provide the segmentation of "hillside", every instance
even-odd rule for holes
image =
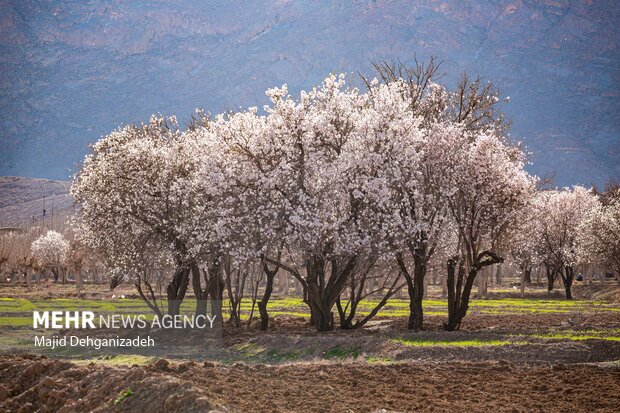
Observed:
[[[54,216],[58,216],[64,213],[73,206],[73,200],[68,194],[70,182],[20,177],[5,176],[0,178],[0,227],[14,225],[33,218],[39,221],[43,219],[50,219]],[[42,215],[45,209],[45,217]]]
[[[151,113],[176,114],[185,121],[197,106],[213,112],[266,104],[265,88],[285,83],[295,92],[319,82],[329,71],[369,72],[371,59],[411,59],[415,52],[422,60],[434,55],[444,60],[445,81],[451,84],[463,69],[492,79],[512,101],[504,108],[513,121],[512,137],[525,143],[534,154],[530,171],[540,175],[555,175],[558,185],[603,183],[610,177],[620,177],[620,25],[620,3],[614,0],[535,0],[393,1],[311,2],[299,0],[260,1],[104,0],[53,0],[45,2],[8,0],[0,10],[0,144],[0,175],[35,176],[66,180],[87,151],[87,145],[122,124],[146,120]]]

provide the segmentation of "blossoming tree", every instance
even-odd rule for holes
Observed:
[[[578,262],[578,257],[576,253],[576,241],[580,225],[587,219],[589,214],[597,209],[600,204],[596,196],[589,190],[581,186],[576,186],[570,189],[542,191],[536,199],[536,207],[540,220],[541,241],[540,250],[544,260],[555,273],[560,275],[564,286],[567,300],[572,298],[572,285],[574,278],[574,268]]]
[[[32,242],[31,249],[32,256],[35,258],[39,267],[49,269],[54,275],[56,281],[58,280],[60,269],[65,266],[69,251],[69,242],[65,239],[63,235],[50,229],[46,234],[41,236]]]
[[[609,200],[605,205],[601,205],[591,209],[586,214],[584,218],[577,228],[576,243],[576,254],[579,261],[585,263],[595,263],[612,270],[616,273],[616,279],[620,281],[620,190],[617,189],[608,196]]]

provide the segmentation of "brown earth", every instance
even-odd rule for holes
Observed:
[[[25,413],[30,412],[66,412],[151,411],[202,412],[211,410],[214,406],[209,400],[203,390],[193,385],[188,381],[140,367],[130,368],[113,368],[93,365],[83,366],[63,361],[52,360],[35,356],[21,356],[13,358],[0,357],[0,411]],[[121,393],[130,388],[132,393],[126,400],[115,403]]]
[[[620,411],[620,342],[600,339],[536,339],[537,333],[595,331],[614,338],[620,328],[620,312],[600,311],[593,307],[587,311],[560,313],[483,314],[475,311],[468,314],[460,332],[444,332],[441,327],[445,317],[431,315],[426,317],[425,332],[407,331],[405,317],[377,317],[364,330],[318,333],[310,329],[307,318],[275,317],[269,331],[263,333],[254,328],[245,329],[225,328],[222,355],[205,362],[173,362],[160,359],[141,366],[114,366],[97,363],[85,364],[25,355],[0,355],[0,412],[203,412],[208,411],[277,412],[476,411]],[[468,340],[501,341],[502,345],[455,347],[434,346],[426,347],[401,345],[394,339],[420,339],[432,341]],[[342,353],[333,357],[335,348]]]
[[[490,314],[482,314],[474,310],[469,312],[463,321],[460,331],[480,332],[490,332],[496,334],[515,334],[540,331],[545,332],[550,329],[559,330],[565,329],[580,330],[599,328],[620,328],[620,312],[590,310],[585,312],[551,313]],[[307,336],[321,336],[326,334],[317,332],[310,326],[308,318],[279,316],[270,319],[269,333],[295,333]],[[369,330],[380,330],[384,332],[390,332],[407,331],[407,319],[403,317],[386,317],[379,314],[362,330],[337,330],[331,334],[341,334],[347,336],[358,334],[365,334]],[[259,322],[255,321],[253,328],[234,328],[229,325],[224,325],[224,339],[227,344],[243,342],[257,335]],[[446,316],[424,315],[424,331],[444,331],[443,324],[446,320]]]
[[[580,299],[599,300],[611,303],[620,303],[620,284],[610,280],[608,280],[604,283],[596,282],[586,285],[581,285],[575,289],[575,297]]]
[[[160,359],[147,366],[109,367],[94,364],[82,365],[36,357],[0,357],[0,410],[16,412],[82,412],[86,411],[151,412],[233,411],[254,412],[332,412],[415,411],[474,411],[491,410],[501,412],[542,411],[582,411],[615,412],[620,408],[620,368],[616,365],[570,365],[518,366],[508,362],[412,362],[391,364],[339,363],[299,363],[279,366],[237,364],[226,366],[211,363],[197,364],[192,362],[173,364]],[[121,393],[130,388],[133,393],[115,404]]]

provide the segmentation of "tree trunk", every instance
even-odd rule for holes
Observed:
[[[348,279],[355,267],[357,260],[357,256],[350,257],[345,261],[342,269],[336,260],[331,260],[329,278],[326,277],[326,262],[324,258],[316,255],[312,255],[306,259],[306,288],[307,302],[310,308],[311,316],[311,320],[318,331],[329,331],[334,329],[334,320],[332,309],[345,286]]]
[[[203,273],[203,277],[205,280],[206,286],[205,290],[206,290],[207,297],[210,301],[211,307],[211,315],[216,317],[220,322],[223,321],[222,305],[224,290],[224,282],[222,275],[221,257],[216,257]]]
[[[425,251],[417,251],[414,257],[413,293],[411,310],[412,310],[408,328],[417,331],[423,330],[423,308],[424,288],[424,284],[426,272],[426,265],[424,257]]]
[[[488,273],[487,269],[483,269],[481,272],[479,279],[478,288],[478,298],[483,298],[487,297],[488,293]]]
[[[469,300],[471,295],[471,291],[473,287],[474,281],[478,272],[478,271],[474,266],[469,272],[466,279],[460,300],[460,304],[455,310],[451,317],[449,313],[449,319],[448,326],[453,328],[452,329],[448,328],[447,331],[454,331],[460,329],[461,323],[467,312],[469,305]]]
[[[32,291],[32,279],[31,281],[32,274],[32,270],[30,269],[26,269],[25,274],[26,282],[28,291]]]
[[[192,287],[196,300],[196,304],[195,313],[198,317],[198,315],[207,315],[207,292],[202,288],[201,283],[201,274],[197,264],[193,263],[191,266],[192,283]]]
[[[501,285],[502,281],[502,272],[503,264],[501,263],[499,263],[496,268],[496,285]]]
[[[407,289],[410,301],[409,303],[410,313],[408,321],[408,328],[419,332],[423,327],[423,310],[424,284],[426,272],[426,262],[425,257],[427,248],[423,246],[414,250],[412,255],[414,260],[413,277],[411,274],[401,255],[397,255],[397,262],[402,273],[407,283]]]
[[[574,268],[570,266],[565,266],[564,269],[565,273],[561,273],[563,282],[565,289],[566,299],[571,300],[572,300],[572,290],[571,292],[572,285],[574,278]]]
[[[269,323],[269,315],[267,309],[268,303],[270,299],[273,289],[274,279],[279,269],[278,265],[274,270],[270,270],[267,263],[263,261],[263,270],[266,276],[266,285],[264,293],[262,299],[258,302],[258,306],[260,317],[261,322],[260,326],[260,330],[265,331],[268,329]]]
[[[340,297],[336,300],[336,306],[339,314],[340,322],[340,329],[345,330],[349,330],[354,328],[353,321],[356,313],[357,307],[358,302],[355,297],[350,297],[350,304],[349,315],[346,314],[345,309],[342,305]]]
[[[536,283],[538,286],[541,282],[541,269],[539,265],[536,270]]]
[[[223,269],[225,286],[228,296],[228,300],[230,312],[228,322],[232,322],[237,328],[241,325],[239,305],[243,289],[240,285],[241,279],[241,273],[240,269],[235,270],[231,268],[231,260],[229,256],[224,262]],[[236,272],[236,276],[232,275]]]
[[[447,276],[448,310],[448,322],[443,324],[446,331],[453,331],[457,329],[457,324],[456,315],[460,298],[460,293],[457,292],[457,284],[460,284],[462,277],[461,265],[459,269],[458,279],[457,281],[456,269],[458,262],[458,258],[450,258],[447,262]]]
[[[448,322],[444,324],[444,329],[448,331],[455,331],[460,329],[461,323],[467,312],[472,289],[476,277],[479,271],[485,267],[502,262],[504,259],[489,251],[484,251],[476,257],[471,269],[469,271],[465,279],[465,269],[462,261],[455,257],[448,260],[447,266],[448,274]],[[460,261],[458,276],[455,277],[456,266]],[[460,287],[463,286],[462,293]]]
[[[532,283],[531,276],[531,268],[529,267],[525,267],[524,272],[525,270],[524,277],[524,282],[529,285]]]
[[[330,331],[334,329],[334,323],[333,314],[326,302],[322,300],[317,290],[316,290],[309,285],[309,302],[312,320],[317,331],[321,332],[324,331]]]
[[[180,307],[186,293],[189,282],[189,274],[190,270],[187,268],[178,268],[167,287],[168,314],[172,316],[180,314]]]
[[[524,298],[525,294],[525,287],[527,284],[531,284],[531,269],[532,268],[527,265],[522,266],[521,286],[520,284],[521,292],[521,298]]]
[[[416,311],[415,300],[415,293],[414,282],[411,276],[407,273],[405,277],[407,284],[407,289],[409,300],[409,308],[410,312],[409,315],[407,329],[414,329],[414,315]]]
[[[80,292],[83,286],[82,276],[81,271],[77,270],[75,274],[76,282],[76,289],[79,293]]]
[[[556,274],[549,266],[546,266],[546,273],[548,286],[547,287],[548,292],[553,291]]]
[[[289,280],[287,272],[281,271],[278,277],[279,293],[278,291],[279,296],[284,297],[288,296],[289,294]]]

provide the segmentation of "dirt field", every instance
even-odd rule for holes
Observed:
[[[401,313],[407,302],[396,300],[387,305],[385,313],[360,331],[313,332],[306,317],[297,315],[304,309],[293,299],[274,300],[272,311],[277,314],[269,332],[260,332],[253,328],[236,329],[226,326],[222,351],[194,361],[170,360],[126,356],[102,357],[85,361],[68,361],[16,353],[0,356],[0,412],[82,412],[86,411],[153,412],[217,411],[264,412],[482,411],[587,411],[620,412],[620,305],[611,302],[577,300],[569,302],[554,296],[532,294],[521,300],[509,293],[496,293],[496,299],[475,300],[461,332],[442,332],[443,308],[439,300],[427,300],[426,331],[415,333],[405,329],[406,318]],[[20,301],[12,291],[6,291],[0,306],[5,336],[15,331],[7,320],[19,324],[27,304],[66,296],[63,292],[35,292],[31,302]],[[100,305],[114,308],[115,299],[107,296]],[[131,297],[121,300],[123,306],[132,306]],[[100,303],[81,296],[89,306]]]
[[[572,365],[517,366],[508,362],[409,362],[392,364],[342,363],[301,363],[278,366],[237,364],[224,366],[207,362],[203,365],[194,363],[171,364],[164,360],[157,360],[146,366],[116,367],[97,365],[81,365],[45,359],[15,357],[0,359],[0,396],[3,411],[27,412],[142,411],[225,411],[366,412],[384,409],[388,411],[478,411],[490,409],[494,411],[616,411],[620,405],[620,371],[617,366]],[[132,389],[132,394],[116,403],[125,389]]]

